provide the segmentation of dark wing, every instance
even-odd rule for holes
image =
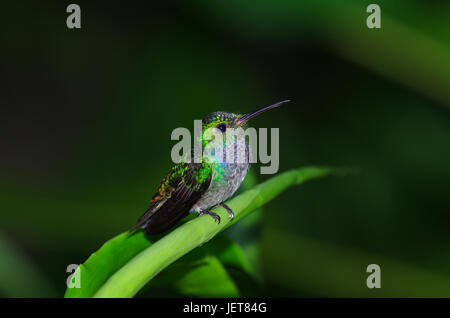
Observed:
[[[149,208],[141,217],[132,229],[135,230],[142,226],[148,234],[158,234],[168,230],[177,224],[181,219],[187,215],[192,207],[200,198],[210,185],[212,174],[212,169],[210,165],[206,163],[180,163],[172,168],[169,174],[163,179],[157,192],[153,197]]]

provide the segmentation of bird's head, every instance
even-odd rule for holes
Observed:
[[[213,141],[218,134],[222,135],[226,134],[227,130],[231,128],[235,129],[240,128],[244,128],[248,121],[253,118],[267,111],[278,107],[284,103],[289,102],[289,100],[285,100],[268,106],[263,107],[251,112],[244,114],[236,114],[227,112],[219,111],[210,114],[206,116],[202,119],[202,143],[204,147],[209,143]]]

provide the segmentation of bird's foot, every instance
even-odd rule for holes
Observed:
[[[212,216],[214,220],[218,222],[219,225],[221,220],[220,217],[220,216],[215,213],[214,213],[210,211],[205,210],[203,211],[202,211],[198,214],[201,215],[206,214]]]
[[[231,208],[227,206],[227,205],[223,203],[219,203],[219,205],[225,209],[229,214],[230,219],[232,220],[234,217],[234,213]]]

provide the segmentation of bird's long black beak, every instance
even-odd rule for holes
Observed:
[[[276,108],[283,104],[287,102],[290,102],[290,100],[286,100],[267,106],[263,107],[249,113],[247,113],[243,115],[236,120],[236,125],[238,126],[242,126],[246,124],[250,119],[255,117],[266,111]]]

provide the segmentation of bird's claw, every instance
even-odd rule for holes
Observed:
[[[231,208],[227,206],[227,205],[223,203],[219,203],[219,205],[225,209],[229,214],[230,219],[232,220],[234,217],[234,213]]]
[[[206,214],[212,216],[214,220],[218,222],[219,225],[221,220],[221,219],[219,215],[210,211],[205,211],[207,210],[200,212],[200,215]]]

